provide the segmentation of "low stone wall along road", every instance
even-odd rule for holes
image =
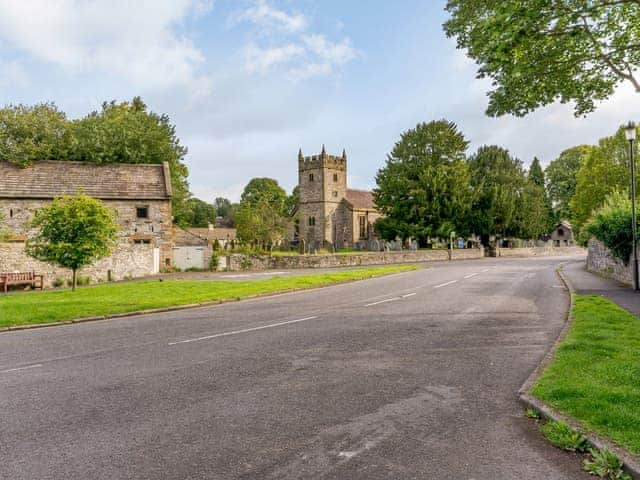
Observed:
[[[549,446],[519,406],[515,393],[552,345],[563,325],[569,300],[554,269],[569,258],[555,258],[489,259],[433,264],[431,268],[332,287],[191,310],[0,334],[0,478],[13,480],[226,479],[588,479],[576,458]]]

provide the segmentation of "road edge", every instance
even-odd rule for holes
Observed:
[[[629,453],[609,440],[595,433],[587,431],[573,418],[560,413],[541,400],[533,396],[531,391],[543,372],[553,359],[560,344],[566,337],[570,330],[573,323],[573,311],[575,304],[575,289],[562,270],[569,262],[564,262],[555,270],[570,297],[570,303],[563,328],[553,345],[539,364],[529,376],[518,391],[518,401],[526,408],[532,409],[538,413],[541,418],[564,422],[574,429],[581,432],[593,446],[600,450],[607,449],[615,453],[624,464],[623,469],[636,478],[640,478],[640,463]]]
[[[417,269],[374,276],[367,278],[352,280],[347,280],[328,284],[310,288],[291,288],[267,293],[251,295],[240,298],[233,298],[190,304],[179,305],[149,309],[80,318],[53,322],[0,327],[0,335],[11,332],[25,330],[53,327],[120,318],[192,309],[216,306],[224,304],[273,297],[295,293],[304,292],[309,292],[326,288],[371,280],[377,278],[390,277],[428,268],[420,264],[396,264],[399,265],[415,265]]]

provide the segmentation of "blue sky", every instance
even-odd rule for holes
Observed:
[[[639,110],[638,95],[625,85],[588,118],[575,119],[569,105],[553,105],[524,118],[504,117],[497,119],[485,117],[487,82],[475,79],[475,65],[442,33],[445,1],[383,0],[139,0],[0,0],[0,104],[53,101],[73,119],[98,108],[103,100],[125,100],[139,94],[154,112],[167,113],[175,124],[182,143],[188,147],[191,191],[208,202],[218,195],[236,200],[251,177],[271,176],[290,191],[297,180],[296,159],[299,146],[305,154],[317,154],[324,143],[330,153],[348,152],[350,185],[355,188],[372,188],[375,175],[401,132],[420,122],[443,118],[456,122],[471,144],[469,154],[482,144],[502,144],[527,164],[537,155],[544,165],[568,147],[607,136]]]

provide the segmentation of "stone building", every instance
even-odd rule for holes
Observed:
[[[71,195],[81,192],[102,201],[113,211],[120,229],[118,243],[111,256],[83,270],[80,274],[96,280],[141,276],[158,272],[161,266],[172,266],[172,237],[171,182],[168,164],[107,164],[103,165],[79,162],[53,161],[38,161],[26,168],[20,168],[9,162],[0,162],[0,212],[3,218],[2,226],[9,229],[11,241],[0,244],[0,271],[25,271],[36,270],[40,273],[44,273],[49,284],[54,277],[64,278],[68,274],[63,269],[38,262],[24,254],[24,242],[32,233],[29,224],[33,218],[35,210],[50,203],[52,199],[66,194]]]
[[[323,144],[321,154],[305,157],[300,149],[298,156],[299,185],[300,201],[293,218],[295,227],[291,229],[290,235],[295,240],[304,241],[309,248],[318,248],[329,245],[334,245],[338,248],[368,248],[375,235],[373,224],[380,216],[374,205],[372,192],[347,188],[347,157],[344,149],[341,156],[328,155]]]
[[[550,236],[550,240],[553,242],[553,246],[576,246],[573,229],[571,224],[566,221],[562,221],[556,225],[555,229],[551,232]]]

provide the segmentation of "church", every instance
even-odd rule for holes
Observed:
[[[298,154],[299,192],[300,197],[298,206],[293,214],[292,240],[302,241],[307,248],[314,249],[333,246],[337,249],[348,248],[369,249],[373,248],[372,242],[376,240],[373,224],[381,216],[375,208],[372,192],[347,188],[347,157],[344,149],[341,156],[327,154],[324,145],[319,155],[303,156],[301,149]]]

